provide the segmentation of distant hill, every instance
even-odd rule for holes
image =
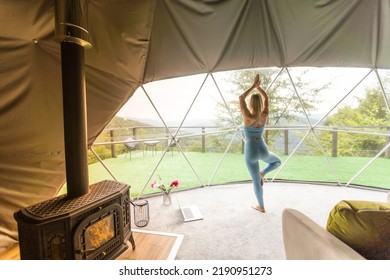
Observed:
[[[191,119],[187,118],[184,123],[183,126],[214,126],[215,124],[215,120],[211,119]],[[138,122],[143,123],[150,126],[156,126],[160,127],[165,125],[164,124],[160,119],[141,119],[133,118],[130,120]],[[182,120],[180,119],[176,119],[178,120],[164,120],[167,125],[167,126],[174,127],[180,125],[180,124]]]
[[[119,128],[124,127],[141,126],[149,126],[151,125],[135,120],[125,119],[121,117],[115,116],[111,121],[106,127],[107,128]]]

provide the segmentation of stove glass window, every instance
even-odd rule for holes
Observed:
[[[85,234],[85,238],[86,250],[92,250],[98,248],[110,240],[115,237],[114,222],[114,215],[111,214],[107,216],[94,223],[86,229]]]

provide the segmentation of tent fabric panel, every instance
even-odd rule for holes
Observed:
[[[155,1],[106,1],[90,0],[88,4],[88,27],[92,48],[85,51],[86,67],[87,109],[88,131],[88,144],[91,145],[96,138],[117,112],[129,99],[143,80],[149,45],[149,40],[154,17]]]
[[[379,5],[377,7],[378,18],[374,25],[372,27],[372,34],[377,35],[373,37],[373,44],[374,42],[377,49],[376,66],[377,68],[390,69],[390,57],[389,53],[390,47],[390,30],[389,32],[390,24],[390,1],[379,1]]]
[[[48,0],[41,1],[41,0],[20,1],[8,0],[2,0],[0,4],[1,7],[0,12],[0,38],[2,39],[7,38],[16,39],[28,42],[35,38],[38,39],[47,37],[49,34],[54,35],[54,1]]]
[[[110,75],[106,72],[96,69],[90,67],[86,67],[86,78],[87,100],[88,146],[92,145],[96,138],[115,115],[118,110],[124,105],[136,90],[138,87],[139,83],[129,81]]]
[[[41,43],[35,44],[31,42],[21,42],[22,47],[18,47],[16,51],[8,50],[6,56],[0,55],[1,65],[12,64],[17,67],[11,67],[0,73],[1,86],[0,91],[2,98],[0,102],[0,127],[3,132],[0,141],[0,202],[1,208],[0,235],[4,234],[16,240],[17,234],[16,222],[13,217],[14,212],[25,207],[53,197],[64,182],[63,128],[62,123],[62,103],[61,96],[54,93],[61,92],[60,86],[61,82],[60,71],[55,71],[59,63],[58,58],[50,58],[47,50],[41,48]],[[45,73],[32,69],[54,69]],[[0,238],[0,248],[7,245],[1,244],[2,240],[9,242],[8,238],[6,239]],[[2,53],[5,50],[0,42]],[[58,80],[58,84],[51,82]]]
[[[155,1],[104,1],[95,0],[89,1],[88,10],[88,26],[92,48],[86,51],[86,65],[104,72],[110,75],[124,80],[137,85],[143,78],[145,69],[144,66],[147,55],[149,44],[149,40],[154,13]]]
[[[201,1],[158,1],[156,9],[145,76],[145,81],[150,81],[174,77],[179,73],[186,75],[211,72],[217,70],[241,68],[253,65],[266,65],[279,60],[279,53],[271,49],[278,45],[278,39],[271,31],[266,17],[257,17],[258,12],[265,5],[265,1],[217,1],[211,4]],[[253,30],[259,35],[253,36]]]
[[[15,155],[11,155],[6,158],[3,155],[0,165],[0,169],[1,193],[0,197],[1,213],[0,225],[1,235],[6,235],[17,241],[17,226],[13,216],[14,212],[26,207],[54,197],[58,191],[58,187],[64,183],[64,155],[60,152],[53,154],[22,153]],[[0,237],[0,249],[7,246],[1,243]]]
[[[63,138],[61,84],[61,75],[59,67],[59,45],[52,40],[54,27],[53,10],[53,4],[43,1],[2,1],[0,12],[0,19],[8,24],[0,24],[0,97],[0,129],[2,133],[0,140],[0,204],[1,208],[0,229],[0,249],[9,246],[10,240],[17,240],[17,229],[13,214],[19,209],[55,196],[64,181]]]
[[[246,68],[284,66],[343,67],[389,67],[389,56],[387,52],[390,46],[390,40],[382,40],[388,38],[389,17],[384,15],[389,12],[389,1],[374,0],[330,1],[282,0],[262,1],[249,0],[241,1],[174,1],[165,0],[157,2],[145,76],[145,81],[149,81],[177,77],[178,73],[185,75]]]

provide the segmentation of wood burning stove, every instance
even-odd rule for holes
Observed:
[[[88,40],[87,21],[85,17],[87,8],[86,1],[70,0],[56,0],[56,38],[61,45],[62,86],[63,104],[65,156],[67,187],[67,194],[30,206],[15,213],[14,217],[18,223],[19,240],[21,259],[73,259],[78,260],[113,259],[128,248],[127,242],[129,239],[134,250],[135,245],[131,230],[129,186],[125,184],[113,181],[103,181],[89,186],[88,179],[87,146],[86,96],[84,62],[84,48],[92,47]]]
[[[91,185],[89,192],[85,195],[71,199],[64,195],[30,206],[15,213],[15,218],[18,222],[21,259],[50,259],[65,260],[70,259],[79,260],[114,259],[127,249],[127,239],[131,242],[134,250],[135,245],[131,230],[129,186],[118,182],[107,180]]]

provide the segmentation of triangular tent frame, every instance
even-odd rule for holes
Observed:
[[[282,67],[267,89],[271,87],[284,70],[287,74],[297,99],[298,99],[307,122],[307,126],[300,129],[307,129],[306,133],[286,159],[278,170],[269,181],[274,182],[283,170],[287,164],[299,148],[305,141],[309,135],[313,135],[321,152],[327,163],[330,171],[334,176],[336,184],[340,186],[350,186],[355,178],[359,176],[366,169],[382,154],[389,148],[389,144],[387,145],[364,166],[355,174],[351,178],[348,182],[343,184],[337,174],[337,172],[328,157],[316,133],[316,130],[325,131],[330,130],[323,127],[319,127],[319,124],[331,113],[369,76],[373,73],[375,73],[388,109],[389,103],[380,77],[376,69],[371,69],[349,91],[327,112],[315,123],[310,122],[309,116],[305,109],[298,90],[290,73],[288,67]],[[170,141],[174,141],[177,137],[179,132],[199,95],[202,94],[202,90],[206,81],[211,78],[233,122],[234,122],[234,117],[216,80],[213,73],[207,73],[199,88],[175,133],[172,134],[160,112],[153,102],[145,88],[141,86],[142,91],[147,97],[162,122],[169,132],[170,136]],[[234,139],[240,135],[242,140],[246,140],[242,136],[242,124],[236,124],[236,126],[216,132],[217,134],[229,132],[233,133],[229,142],[223,154],[209,179],[207,184],[204,183],[186,155],[178,142],[178,149],[198,179],[201,187],[210,186],[216,174],[219,170],[229,150]],[[158,162],[149,176],[144,186],[138,196],[141,197],[145,189],[162,161],[167,153],[168,147],[166,147],[161,156]],[[371,134],[381,136],[389,136],[384,133],[378,133],[366,132],[366,134]],[[353,131],[340,129],[339,132],[348,132],[353,133]],[[197,135],[195,134],[183,137],[192,137]],[[206,134],[215,134],[215,132],[210,132]],[[362,132],[354,132],[357,133],[364,133]],[[109,171],[111,175],[113,173]]]

